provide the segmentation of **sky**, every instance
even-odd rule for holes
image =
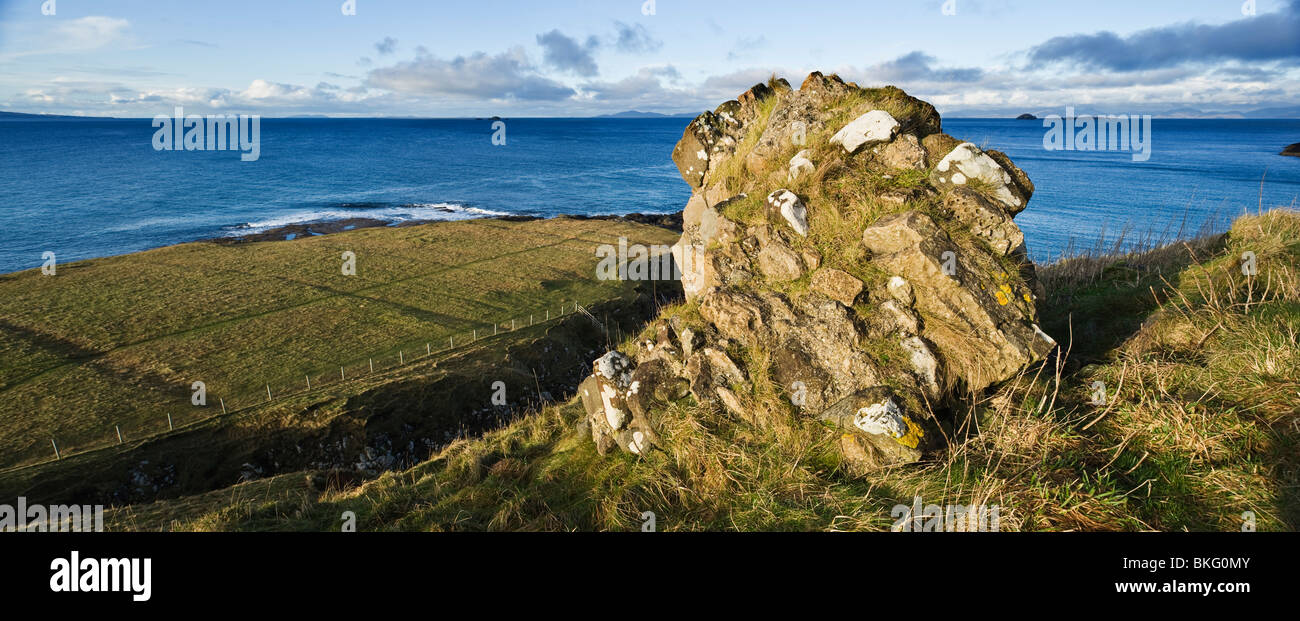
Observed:
[[[802,2],[752,0],[269,0],[0,0],[0,111],[148,118],[182,105],[187,113],[243,113],[267,116],[589,116],[631,110],[692,114],[715,107],[775,73],[796,86],[812,70],[839,74],[864,86],[895,85],[932,103],[948,116],[998,116],[1023,112],[1063,114],[1067,106],[1095,114],[1300,116],[1300,0],[806,0]]]

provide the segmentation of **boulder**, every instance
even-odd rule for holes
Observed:
[[[806,236],[808,232],[807,210],[803,202],[792,191],[782,189],[773,192],[767,197],[766,204],[770,214],[778,221],[783,221],[801,236]]]
[[[791,281],[800,278],[804,272],[804,265],[799,255],[783,243],[777,240],[773,240],[762,247],[757,257],[757,262],[759,269],[765,276],[774,281]]]
[[[982,238],[999,254],[1005,256],[1024,246],[1024,236],[1008,214],[1000,207],[969,187],[957,187],[946,197],[944,205],[953,213],[953,217],[967,225],[972,233]]]
[[[686,395],[686,382],[674,373],[670,364],[662,359],[652,359],[639,365],[620,352],[610,351],[593,363],[593,373],[580,384],[578,392],[587,416],[578,429],[589,431],[598,452],[603,455],[615,446],[640,456],[659,442],[651,416],[655,408]],[[660,351],[656,355],[663,356],[666,352]]]
[[[579,386],[578,392],[586,413],[586,418],[580,430],[584,428],[588,430],[599,453],[604,455],[617,444],[612,431],[607,422],[600,384],[595,376],[588,376]]]
[[[880,160],[889,170],[923,170],[927,169],[926,160],[926,153],[917,137],[912,134],[904,134],[880,149]]]
[[[977,180],[990,188],[991,196],[1014,214],[1023,209],[1029,197],[1013,182],[1012,175],[993,158],[983,152],[974,143],[961,143],[939,162],[931,176],[931,182],[938,188],[948,190],[969,185],[972,180]]]
[[[927,436],[920,423],[904,412],[889,388],[878,386],[855,393],[837,402],[819,415],[820,420],[846,432],[855,439],[847,446],[841,441],[846,456],[860,468],[866,470],[913,462],[920,459],[922,446]]]
[[[658,444],[657,417],[682,413],[669,405],[689,393],[696,402],[727,411],[742,423],[764,426],[768,415],[816,417],[834,426],[847,469],[856,472],[914,462],[936,445],[937,423],[966,396],[1015,376],[1046,356],[1056,343],[1036,325],[1035,277],[1014,218],[1033,195],[1033,183],[1004,153],[982,150],[944,134],[935,108],[893,87],[867,89],[815,72],[795,92],[781,79],[761,84],[690,122],[672,156],[693,191],[682,215],[682,236],[673,248],[687,302],[656,323],[637,345],[634,361],[607,353],[580,388],[587,415],[582,426],[602,453],[614,447],[639,456]],[[873,221],[859,221],[858,200],[883,208],[885,216]],[[762,401],[774,389],[794,410]],[[795,179],[802,195],[777,185]],[[917,179],[910,171],[934,169],[929,178]],[[760,209],[747,196],[766,197]],[[772,383],[756,391],[753,380]]]
[[[696,191],[689,200],[683,214],[683,234],[671,250],[675,264],[681,275],[682,286],[687,297],[693,298],[722,284],[721,274],[732,274],[731,266],[724,261],[721,270],[717,269],[717,256],[708,253],[709,246],[715,242],[725,244],[739,237],[739,226],[721,214],[720,209],[725,207],[730,201],[744,198],[743,194],[711,206],[705,194]]]
[[[1026,173],[1012,162],[1008,156],[998,150],[988,150],[984,152],[1010,174],[1015,193],[1024,199],[1019,208],[1008,209],[1008,215],[1014,216],[1024,209],[1034,192],[1034,185]]]
[[[631,375],[631,382],[626,392],[626,403],[633,418],[645,422],[647,426],[653,426],[651,416],[654,409],[686,396],[689,390],[689,383],[674,372],[671,364],[662,358],[656,358],[640,364]]]
[[[788,180],[792,181],[804,174],[810,174],[815,171],[815,166],[810,157],[810,151],[806,149],[799,152],[790,160],[788,168],[789,170]]]
[[[852,307],[864,287],[863,282],[844,271],[831,268],[823,268],[813,274],[810,284],[810,289],[816,292],[821,293],[847,307]]]
[[[593,363],[593,375],[602,380],[613,385],[620,390],[626,390],[631,382],[631,370],[633,366],[633,361],[621,352],[613,351],[607,353]]]
[[[695,190],[711,185],[710,173],[718,168],[721,163],[732,156],[748,130],[747,126],[756,119],[762,100],[790,91],[790,86],[783,80],[777,80],[774,86],[757,84],[734,100],[722,103],[716,110],[702,114],[689,124],[673,151],[672,158],[684,180]]]
[[[728,125],[739,125],[711,112],[707,112],[691,122],[686,129],[682,138],[674,148],[672,158],[684,180],[694,188],[700,188],[710,168],[711,153],[726,146],[727,135],[722,129]]]
[[[842,96],[850,92],[850,88],[837,74],[827,77],[817,70],[808,75],[800,87],[799,92],[815,102],[823,104],[828,101]]]
[[[818,269],[821,264],[821,254],[813,249],[804,249],[801,253],[801,257],[807,269],[811,271]]]
[[[882,219],[863,231],[863,244],[873,253],[872,262],[890,272],[907,275],[915,298],[914,307],[924,324],[924,337],[937,348],[935,353],[950,366],[951,379],[961,381],[968,390],[977,391],[1010,378],[1027,365],[1040,361],[1056,344],[1035,325],[1035,309],[1028,285],[1006,273],[995,256],[984,249],[954,242],[930,217],[915,211],[909,211]],[[950,276],[944,269],[949,264],[954,268]]]
[[[898,132],[901,126],[889,113],[882,110],[873,110],[860,116],[841,129],[830,139],[830,143],[842,146],[845,151],[851,154],[856,153],[862,148],[885,142],[891,141]]]
[[[717,399],[717,387],[727,387],[733,384],[745,381],[745,375],[725,353],[711,348],[706,348],[690,356],[686,365],[686,372],[690,392],[699,403],[712,403]]]
[[[908,359],[914,373],[926,395],[932,401],[939,400],[943,394],[943,390],[939,383],[939,362],[924,340],[917,336],[904,333],[900,345],[909,358]]]
[[[751,343],[758,333],[765,326],[763,318],[765,313],[760,300],[747,293],[727,291],[716,291],[702,298],[699,308],[700,315],[714,327],[723,337],[745,343]]]

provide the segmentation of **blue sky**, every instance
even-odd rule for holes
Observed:
[[[41,12],[50,0],[0,0],[0,109],[25,112],[150,117],[182,104],[188,112],[244,112],[275,116],[318,114],[345,116],[583,116],[631,109],[691,113],[715,106],[775,71],[797,85],[810,70],[834,72],[865,85],[894,84],[930,101],[946,114],[993,114],[1061,110],[1067,105],[1098,112],[1159,113],[1182,109],[1229,113],[1300,105],[1300,0],[1255,0],[1253,16],[1244,0],[1114,1],[996,0],[788,1],[654,0],[654,14],[646,14],[644,0],[461,1],[355,0],[356,15],[343,15],[343,0],[238,0],[218,2],[139,0],[53,0],[54,15]]]

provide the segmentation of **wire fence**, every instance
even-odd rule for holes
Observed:
[[[39,466],[78,455],[156,439],[226,417],[258,410],[281,400],[322,391],[349,381],[356,381],[442,357],[484,341],[540,325],[544,325],[575,314],[583,314],[595,319],[580,303],[565,301],[555,308],[540,308],[499,321],[429,339],[408,342],[370,355],[363,359],[356,358],[313,372],[307,372],[298,382],[271,381],[239,390],[220,392],[205,392],[205,405],[196,406],[188,401],[178,404],[175,410],[159,412],[155,420],[128,425],[116,424],[102,432],[74,437],[51,437],[46,452],[36,447],[16,456],[14,461],[0,469],[1,474]]]

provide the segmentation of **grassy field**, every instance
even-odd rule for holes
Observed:
[[[672,244],[677,235],[667,230],[623,221],[554,219],[523,222],[480,220],[391,228],[369,228],[287,241],[236,244],[190,243],[129,255],[59,265],[53,277],[35,270],[0,276],[0,469],[52,458],[54,440],[64,453],[118,442],[117,428],[127,442],[168,430],[168,413],[178,428],[220,414],[222,400],[229,411],[266,403],[268,385],[273,397],[334,381],[370,374],[370,361],[381,371],[469,339],[534,321],[622,295],[626,283],[596,281],[596,246],[627,237],[634,243]],[[191,404],[192,386],[197,380],[206,384],[206,406]],[[344,252],[356,254],[356,275],[343,275]]]
[[[948,447],[920,464],[867,474],[852,473],[836,451],[837,433],[792,412],[765,378],[764,360],[745,360],[755,384],[752,393],[741,396],[753,414],[747,422],[683,399],[662,416],[664,449],[640,458],[620,452],[602,457],[573,428],[583,411],[576,401],[552,407],[478,438],[458,440],[425,462],[357,486],[322,479],[323,473],[301,472],[243,484],[217,492],[113,510],[107,522],[114,528],[196,530],[334,530],[347,510],[357,513],[359,530],[639,530],[643,511],[655,511],[659,530],[884,530],[892,526],[891,508],[920,496],[926,504],[998,505],[1001,530],[1296,530],[1300,522],[1300,215],[1288,210],[1238,219],[1230,233],[1137,254],[1075,259],[1040,270],[1049,295],[1040,303],[1064,351],[990,394],[974,395],[943,429]],[[1242,272],[1246,256],[1254,260],[1255,272]]]

